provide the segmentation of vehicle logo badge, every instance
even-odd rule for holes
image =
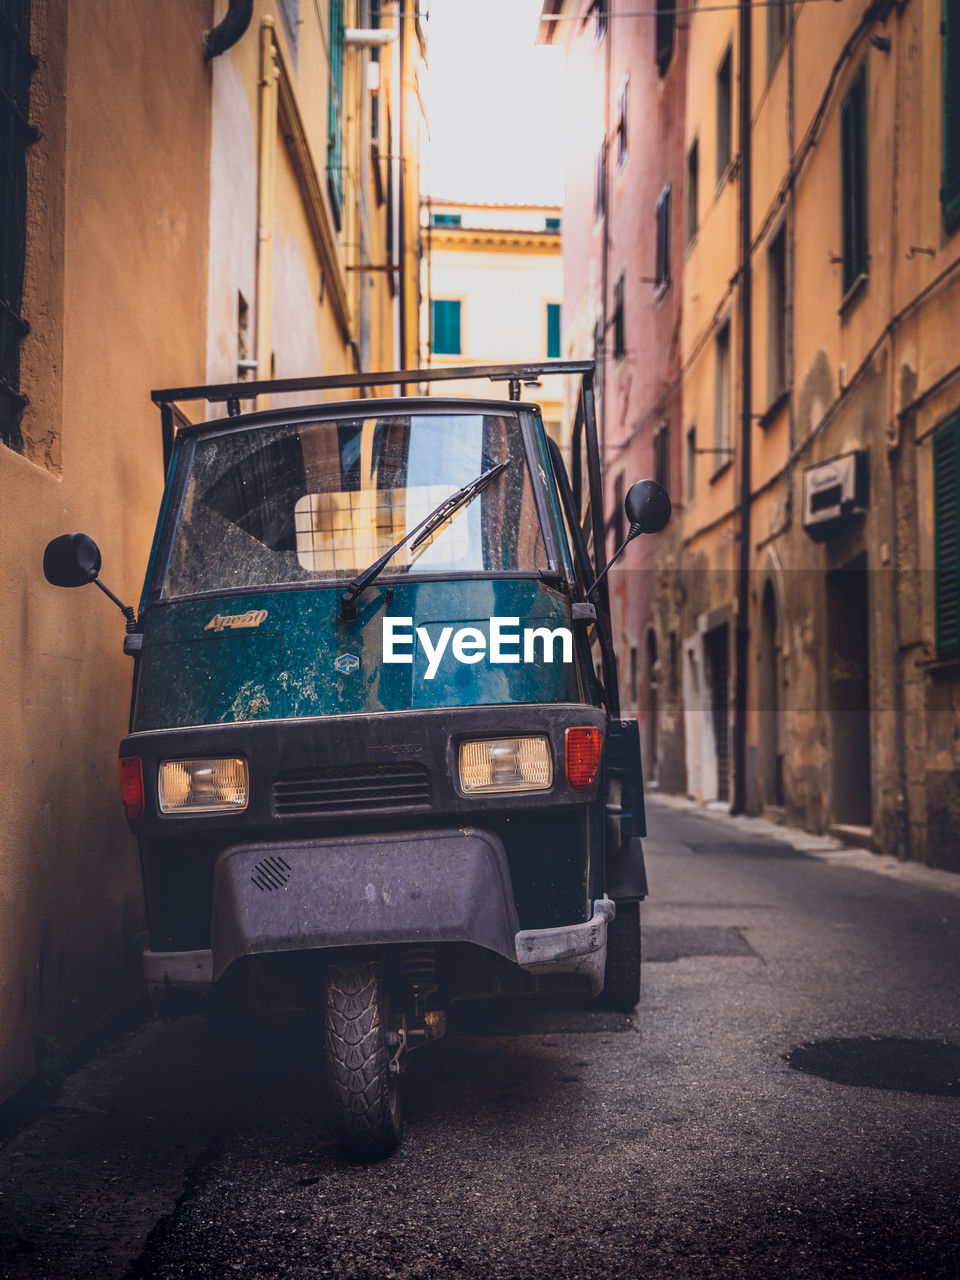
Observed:
[[[350,674],[356,671],[359,667],[360,663],[359,658],[354,654],[340,654],[335,661],[334,666],[337,671],[343,674]]]

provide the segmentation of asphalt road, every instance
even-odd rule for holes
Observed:
[[[406,1083],[406,1136],[398,1154],[374,1166],[347,1163],[332,1143],[312,1029],[274,1023],[248,1048],[223,1056],[199,1019],[142,1028],[70,1078],[57,1102],[8,1139],[0,1152],[0,1276],[16,1280],[302,1277],[504,1278],[611,1277],[960,1277],[960,878],[919,871],[813,840],[783,843],[788,833],[653,801],[646,847],[652,894],[644,909],[644,993],[630,1017],[571,1003],[471,1014],[447,1040],[413,1059]]]

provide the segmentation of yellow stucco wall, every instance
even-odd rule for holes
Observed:
[[[0,699],[4,708],[0,763],[0,961],[0,1098],[35,1074],[34,1037],[53,1036],[67,1049],[137,988],[136,941],[143,924],[136,849],[123,818],[115,778],[116,745],[126,728],[131,665],[121,652],[124,620],[96,588],[63,592],[44,582],[40,564],[46,540],[64,531],[84,530],[101,544],[104,579],[118,595],[136,604],[162,483],[159,417],[148,399],[151,383],[203,376],[207,98],[202,51],[203,17],[193,0],[175,0],[165,7],[120,7],[94,0],[82,5],[38,5],[33,47],[43,56],[34,79],[33,116],[43,135],[29,156],[31,220],[23,308],[33,330],[22,346],[22,387],[30,402],[23,417],[26,457],[0,448],[0,509],[3,519]]]

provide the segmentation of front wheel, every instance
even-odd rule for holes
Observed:
[[[391,1055],[388,1043],[388,1007],[383,985],[382,966],[377,960],[344,960],[328,963],[325,982],[325,1051],[329,1089],[335,1129],[342,1149],[351,1156],[363,1159],[379,1159],[391,1153],[400,1141],[402,1126],[398,1073],[391,1070]]]
[[[641,981],[641,937],[639,901],[629,901],[616,903],[616,913],[607,930],[607,950],[603,990],[598,998],[598,1003],[602,1008],[623,1012],[631,1012],[639,1001]]]

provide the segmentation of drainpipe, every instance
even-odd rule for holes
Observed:
[[[894,749],[898,791],[895,799],[896,855],[900,860],[911,859],[911,830],[905,732],[905,702],[902,666],[899,569],[898,504],[898,460],[903,447],[902,434],[907,428],[906,422],[888,438],[886,453],[888,489],[888,531],[890,551],[891,580],[891,668],[893,680],[895,727]],[[890,312],[895,313],[895,268],[899,252],[898,238],[901,119],[901,65],[902,33],[898,33],[894,74],[895,93],[893,153],[893,178],[891,186],[891,242],[889,282]],[[888,378],[888,410],[891,426],[896,422],[897,330],[892,326],[889,341]]]
[[[253,12],[253,0],[229,0],[228,12],[219,24],[206,33],[204,42],[205,52],[205,61],[209,61],[225,52],[238,42],[249,27]]]
[[[607,465],[606,436],[607,408],[609,389],[607,350],[609,276],[610,220],[610,192],[609,119],[613,30],[612,13],[609,13],[604,38],[605,45],[603,127],[603,193],[602,288],[601,337],[600,349],[602,394],[600,398],[600,455],[601,477],[606,473]]]
[[[734,790],[731,813],[743,813],[746,806],[746,736],[749,624],[749,585],[751,522],[752,338],[752,287],[750,221],[751,187],[751,105],[750,82],[751,56],[751,6],[748,0],[739,0],[739,49],[740,213],[739,291],[741,376],[741,439],[739,513],[739,557],[736,644],[735,707],[733,754]]]
[[[406,308],[407,294],[406,271],[407,260],[406,247],[406,100],[407,89],[406,72],[407,15],[401,11],[397,16],[399,28],[399,95],[398,128],[399,136],[398,159],[398,232],[399,286],[398,295],[400,366],[407,367],[407,323]],[[401,395],[408,395],[408,389],[405,385],[400,388]]]
[[[257,243],[256,354],[259,378],[269,379],[274,376],[272,356],[272,313],[273,265],[277,148],[278,94],[279,71],[271,23],[266,19],[261,31],[261,54],[259,92],[259,124],[257,186],[257,214],[258,230]],[[257,409],[268,408],[268,397],[257,397]]]

